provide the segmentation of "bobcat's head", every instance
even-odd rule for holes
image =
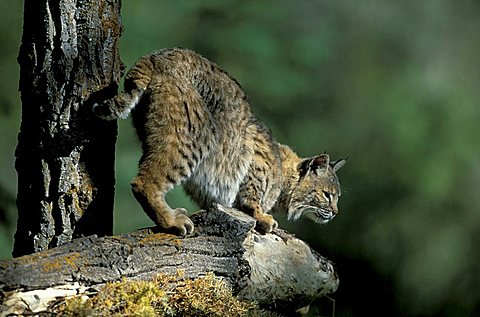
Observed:
[[[345,158],[331,163],[328,154],[322,154],[311,158],[305,159],[299,163],[297,168],[296,183],[292,185],[290,198],[287,210],[289,220],[297,220],[303,215],[319,223],[325,223],[333,219],[338,212],[337,202],[341,194],[340,185],[336,173],[346,162]]]

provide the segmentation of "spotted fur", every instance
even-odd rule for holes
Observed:
[[[333,218],[338,211],[337,202],[340,195],[340,186],[335,172],[343,165],[344,160],[330,164],[328,155],[324,154],[308,159],[299,158],[291,149],[276,142],[267,127],[252,115],[246,94],[235,80],[213,63],[190,50],[182,49],[165,49],[143,57],[137,61],[125,78],[125,91],[105,102],[94,107],[94,113],[103,118],[109,120],[127,116],[131,112],[135,128],[142,143],[143,154],[140,161],[138,174],[132,182],[132,192],[149,217],[163,229],[176,231],[182,235],[193,231],[193,224],[183,208],[171,209],[165,201],[165,194],[176,185],[182,184],[187,193],[201,208],[207,208],[214,202],[240,209],[256,218],[258,231],[269,232],[277,227],[277,223],[269,213],[278,209],[287,211],[289,219],[295,220],[304,214],[319,222],[326,222]]]

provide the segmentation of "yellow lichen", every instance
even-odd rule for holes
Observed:
[[[39,253],[28,254],[30,255],[25,255],[21,257],[13,259],[13,261],[19,265],[26,265],[34,263],[38,263],[39,261],[43,259],[44,254],[48,256],[51,252],[47,251],[46,252],[42,254],[38,252]]]
[[[53,261],[49,261],[43,264],[42,268],[45,273],[52,272],[52,271],[56,271],[60,270],[61,266],[61,263],[57,260]]]
[[[75,270],[79,267],[78,266],[77,264],[81,256],[81,254],[77,252],[75,252],[67,255],[56,258],[52,260],[48,260],[44,263],[42,268],[45,273],[49,272],[59,270],[65,267],[67,267],[70,269]]]
[[[171,234],[165,233],[154,233],[156,234],[151,234],[143,238],[138,243],[142,245],[154,243],[163,242],[167,241],[169,243],[173,243],[177,245],[181,243],[177,236]]]
[[[65,263],[73,269],[78,269],[77,262],[81,255],[77,252],[73,253],[72,253],[67,256],[64,257],[64,259]]]
[[[241,301],[234,296],[224,282],[210,273],[203,277],[193,280],[187,279],[179,282],[184,273],[180,272],[175,276],[163,274],[159,275],[151,281],[128,281],[124,278],[121,282],[108,283],[95,295],[85,300],[77,297],[68,300],[58,308],[57,313],[66,316],[169,316],[173,317],[180,316],[190,317],[215,316],[255,316],[259,317],[268,316],[279,316],[268,312],[262,311],[253,303]]]

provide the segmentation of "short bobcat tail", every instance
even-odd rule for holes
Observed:
[[[153,66],[151,61],[147,56],[137,61],[135,65],[130,69],[126,76],[124,84],[124,91],[113,98],[100,103],[93,104],[92,110],[95,115],[105,120],[114,120],[120,118],[125,119],[134,107],[138,104],[144,92],[147,88],[152,78]]]

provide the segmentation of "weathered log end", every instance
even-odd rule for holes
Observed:
[[[263,306],[297,308],[308,304],[315,299],[332,293],[338,288],[338,279],[332,263],[311,249],[307,244],[282,230],[263,235],[255,231],[255,219],[237,210],[216,205],[206,211],[202,211],[192,216],[196,229],[194,234],[184,237],[157,232],[155,227],[117,236],[103,237],[91,236],[75,240],[68,244],[45,251],[9,260],[0,261],[0,288],[4,309],[21,302],[26,312],[38,312],[48,307],[49,303],[60,297],[83,293],[88,290],[97,289],[106,282],[117,281],[124,277],[128,279],[151,279],[159,273],[175,274],[182,269],[185,278],[198,278],[210,272],[223,279],[239,298],[254,301]]]
[[[242,258],[247,264],[249,273],[244,285],[239,285],[239,281],[234,285],[240,298],[255,301],[262,304],[281,306],[290,306],[294,303],[307,305],[317,298],[323,297],[336,291],[339,281],[333,263],[320,255],[301,240],[283,230],[279,229],[270,234],[261,234],[254,230],[255,224],[255,219],[237,210],[217,205],[207,212],[198,213],[193,219],[196,225],[202,227],[197,231],[202,232],[206,229],[209,235],[221,233],[233,239],[237,237],[241,240],[244,251]]]

